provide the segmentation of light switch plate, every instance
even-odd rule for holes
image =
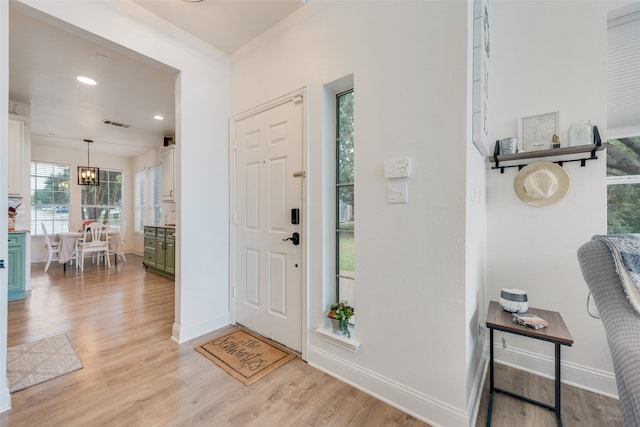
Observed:
[[[401,158],[403,159],[389,160],[385,162],[385,178],[396,178],[409,177],[410,173],[410,160],[407,158]]]
[[[408,203],[408,183],[400,183],[398,184],[388,184],[388,203]]]

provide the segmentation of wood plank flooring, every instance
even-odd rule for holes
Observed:
[[[86,264],[84,273],[69,267],[66,273],[55,262],[45,274],[43,264],[32,264],[33,290],[27,299],[9,303],[8,345],[15,345],[58,334],[67,334],[84,364],[83,369],[12,394],[12,410],[0,414],[0,426],[268,426],[425,426],[422,422],[309,366],[298,358],[250,386],[243,386],[192,348],[227,329],[221,330],[180,346],[170,339],[174,315],[174,282],[146,271],[139,256],[128,255],[128,263],[120,263],[111,269]],[[622,426],[618,402],[593,393],[562,385],[563,419],[565,426]],[[493,426],[555,426],[554,413],[498,393],[494,399]],[[544,401],[553,402],[553,381],[497,364],[496,384]],[[485,426],[489,384],[485,385],[476,426]]]
[[[619,427],[623,425],[618,400],[607,397],[564,384],[561,384],[561,412],[564,427]],[[491,427],[506,427],[517,426],[521,427],[548,426],[556,426],[555,413],[544,408],[533,405],[500,393],[494,393]],[[535,375],[505,365],[495,364],[495,386],[553,405],[555,397],[555,385],[553,380]],[[476,427],[484,427],[486,423],[489,386],[488,376],[484,386]]]
[[[84,363],[83,369],[12,394],[12,410],[0,414],[0,426],[328,426],[425,426],[422,422],[309,366],[300,359],[294,360],[250,386],[244,386],[194,350],[194,346],[220,333],[222,330],[181,345],[170,339],[174,316],[174,282],[146,271],[139,256],[127,255],[128,261],[109,269],[85,264],[84,273],[69,267],[64,274],[61,265],[54,263],[45,274],[43,264],[32,264],[32,291],[27,299],[9,303],[8,342],[10,346],[58,334],[67,334],[74,348]]]

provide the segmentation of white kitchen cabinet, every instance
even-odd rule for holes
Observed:
[[[162,200],[166,202],[175,202],[175,154],[174,147],[172,147],[162,151],[161,156],[161,184]]]
[[[24,157],[25,143],[25,130],[27,119],[19,116],[10,115],[8,121],[8,182],[8,195],[11,197],[23,197],[23,188]]]

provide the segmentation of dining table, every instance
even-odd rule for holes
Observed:
[[[64,271],[66,271],[66,264],[75,257],[76,244],[77,240],[83,237],[83,232],[78,232],[71,231],[67,232],[60,232],[56,234],[59,240],[59,255],[58,262],[64,265]],[[110,253],[114,253],[114,260],[117,265],[118,256],[124,258],[124,251],[118,230],[107,231],[109,238]]]

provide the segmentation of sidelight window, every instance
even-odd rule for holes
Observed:
[[[338,301],[348,301],[350,306],[355,306],[355,248],[354,244],[355,224],[354,160],[354,93],[352,89],[336,95],[336,199],[335,203],[336,215],[336,293]]]

